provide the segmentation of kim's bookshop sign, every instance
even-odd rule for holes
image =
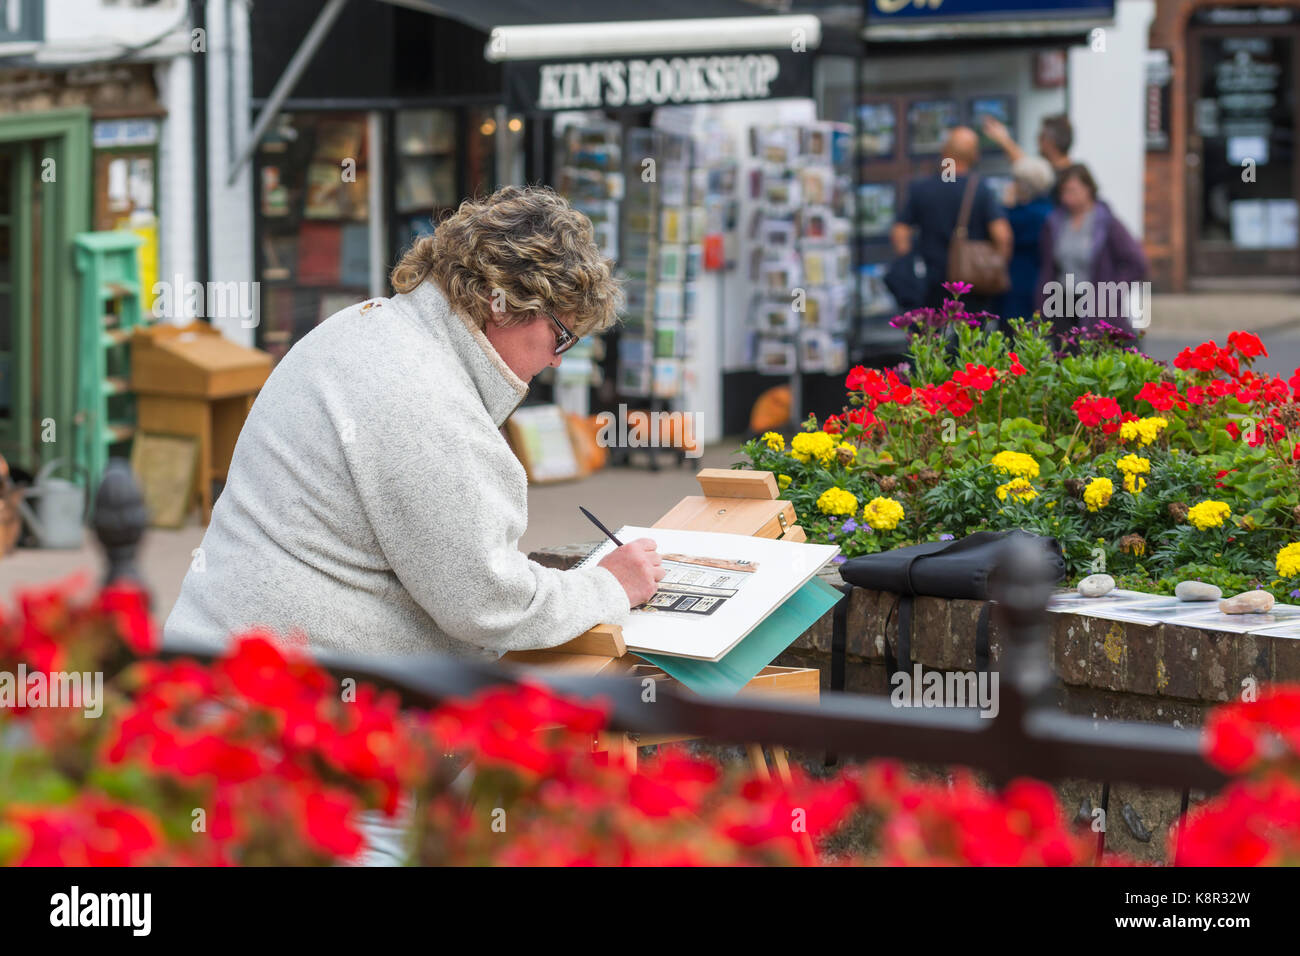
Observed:
[[[812,96],[811,56],[806,53],[753,51],[749,52],[582,59],[559,61],[521,61],[508,63],[505,68],[509,105],[515,111],[534,113],[589,109],[640,110],[663,106],[762,100]]]

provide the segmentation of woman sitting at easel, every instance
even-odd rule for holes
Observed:
[[[240,433],[226,484],[175,607],[165,625],[165,640],[217,643],[253,626],[301,634],[309,647],[383,655],[435,651],[494,658],[506,651],[556,647],[595,626],[625,623],[630,608],[650,598],[663,571],[652,540],[631,541],[594,566],[561,572],[530,561],[517,547],[528,521],[526,473],[498,429],[525,397],[528,381],[584,336],[613,323],[621,291],[593,240],[591,222],[550,189],[510,186],[481,201],[469,201],[406,252],[390,277],[397,294],[360,303],[331,316],[296,344],[272,372]]]

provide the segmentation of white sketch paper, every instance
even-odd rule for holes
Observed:
[[[640,538],[653,538],[662,557],[688,567],[675,569],[679,579],[672,585],[682,594],[687,586],[706,587],[724,577],[736,586],[718,585],[719,589],[734,591],[710,613],[632,613],[622,629],[627,649],[714,661],[721,658],[839,552],[836,546],[799,543],[734,534],[636,527],[622,527],[614,533],[625,544]],[[741,586],[738,570],[724,576],[717,567],[699,571],[699,562],[710,559],[734,569],[746,564],[755,568]],[[616,546],[606,540],[583,561],[584,566],[596,565]],[[705,575],[714,571],[713,579],[686,582],[685,575],[693,571]]]

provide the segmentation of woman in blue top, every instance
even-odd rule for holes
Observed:
[[[1045,221],[1054,207],[1049,195],[1055,180],[1054,170],[1046,160],[1035,156],[1022,156],[1011,165],[1012,181],[1004,198],[1006,213],[1013,235],[1013,254],[1009,264],[1010,288],[997,303],[995,310],[1003,318],[1028,317],[1034,313],[1041,257],[1039,241]]]

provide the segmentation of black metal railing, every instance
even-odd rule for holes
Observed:
[[[988,718],[972,708],[901,708],[885,697],[826,692],[815,704],[767,696],[707,697],[663,686],[648,703],[638,681],[615,677],[585,677],[435,655],[398,658],[318,652],[313,657],[335,676],[364,680],[397,692],[405,704],[429,707],[491,687],[526,681],[545,685],[560,694],[604,703],[609,709],[608,730],[633,734],[690,734],[722,743],[743,744],[750,742],[864,758],[892,758],[919,763],[961,765],[984,771],[1000,786],[1018,776],[1116,781],[1182,790],[1185,810],[1188,789],[1217,790],[1227,779],[1203,759],[1200,731],[1133,722],[1101,721],[1062,713],[1052,698],[1056,681],[1048,657],[1049,615],[1046,609],[1054,584],[1042,550],[1012,536],[989,583],[1005,642],[1000,663],[997,714]],[[111,462],[96,499],[95,527],[109,557],[109,577],[140,578],[134,554],[143,530],[144,514],[133,478],[123,462]],[[219,652],[210,647],[168,643],[163,655],[210,658]]]

